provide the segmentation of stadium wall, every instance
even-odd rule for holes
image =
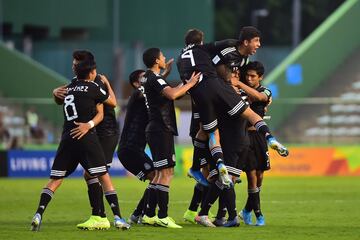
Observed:
[[[360,160],[357,153],[360,152],[360,146],[320,146],[314,147],[295,146],[288,148],[291,153],[288,158],[282,158],[274,151],[270,150],[271,170],[265,173],[269,176],[360,176]],[[42,151],[17,151],[0,152],[0,176],[17,177],[48,177],[56,151],[52,150]],[[175,169],[176,176],[185,176],[192,163],[193,148],[189,145],[176,145],[176,153],[177,163]],[[115,153],[110,173],[113,176],[130,176],[131,174],[126,171],[119,161]],[[74,173],[73,177],[82,177],[82,169],[79,165],[77,169]],[[147,148],[147,152],[150,156],[150,152]]]
[[[358,22],[360,9],[360,1],[354,0],[347,0],[330,16],[307,38],[266,77],[263,84],[268,86],[273,92],[274,103],[270,107],[269,115],[272,117],[269,125],[275,129],[281,125],[282,121],[294,111],[296,107],[295,104],[285,108],[280,104],[276,105],[276,98],[301,98],[309,96],[319,85],[325,82],[342,62],[355,50],[360,46],[360,28],[356,26],[356,22]]]
[[[62,113],[55,104],[49,104],[49,98],[51,98],[52,90],[60,85],[67,83],[66,79],[60,75],[38,63],[25,55],[22,54],[16,50],[12,50],[8,48],[2,43],[0,41],[0,59],[2,59],[2,65],[0,69],[0,94],[5,98],[9,98],[22,105],[41,104],[41,107],[37,107],[37,111],[47,119],[59,125],[63,121]],[[32,98],[31,102],[23,100]]]

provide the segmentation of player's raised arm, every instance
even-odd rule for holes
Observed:
[[[170,59],[167,63],[166,61],[166,66],[162,74],[160,75],[164,76],[162,77],[166,79],[171,72],[172,68],[172,65],[174,61],[173,57],[172,59]]]
[[[266,95],[262,92],[260,92],[253,88],[248,86],[242,82],[240,81],[235,81],[237,82],[231,81],[232,85],[237,87],[238,88],[242,89],[248,95],[251,100],[252,101],[256,101],[267,102],[269,99],[267,95]]]

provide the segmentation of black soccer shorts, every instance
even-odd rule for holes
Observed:
[[[152,156],[154,168],[157,170],[174,167],[176,163],[175,162],[174,136],[172,132],[166,131],[160,131],[158,132],[148,132],[146,133],[146,137]]]
[[[130,148],[123,147],[118,149],[117,153],[119,159],[121,163],[125,168],[127,170],[137,177],[140,181],[145,181],[146,179],[147,174],[155,170],[154,169],[153,163],[150,157],[143,151],[130,149]]]
[[[258,170],[262,171],[266,171],[270,169],[270,161],[267,143],[265,137],[261,134],[254,130],[249,130],[250,145],[248,157],[248,160],[246,164],[245,171]]]
[[[58,179],[66,177],[73,173],[79,163],[80,163],[85,170],[92,176],[97,177],[107,173],[107,169],[105,161],[105,156],[102,149],[97,135],[93,132],[89,132],[79,140],[70,138],[62,139],[57,151],[50,174],[50,178],[54,179]]]
[[[248,108],[248,104],[242,99],[240,95],[236,93],[232,86],[225,82],[219,78],[208,78],[202,81],[191,90],[191,95],[195,103],[200,114],[200,118],[203,125],[203,130],[207,132],[213,132],[217,127],[218,123],[217,116],[225,111],[230,117],[240,114]]]
[[[112,162],[115,150],[117,146],[119,138],[119,136],[117,133],[116,135],[106,136],[99,136],[99,140],[103,150],[105,156],[105,160],[107,165],[107,167],[111,167]]]

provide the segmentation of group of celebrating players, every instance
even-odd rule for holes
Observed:
[[[134,90],[128,102],[124,126],[119,140],[119,130],[115,115],[116,97],[108,80],[105,76],[97,74],[95,58],[91,52],[83,50],[73,52],[73,70],[76,75],[68,85],[56,88],[53,92],[55,102],[63,106],[64,116],[64,124],[62,136],[52,167],[49,181],[41,193],[38,207],[31,223],[31,230],[36,231],[40,229],[43,214],[54,193],[61,184],[63,179],[71,174],[80,162],[84,170],[84,178],[88,187],[88,195],[92,211],[90,218],[86,221],[77,225],[79,229],[93,230],[110,228],[110,223],[106,216],[104,208],[103,194],[109,204],[114,216],[114,227],[121,229],[129,229],[132,224],[143,224],[173,228],[182,228],[168,214],[169,192],[176,162],[175,157],[174,136],[178,135],[175,115],[174,100],[188,93],[191,97],[192,113],[190,132],[194,146],[193,164],[188,173],[196,182],[191,202],[184,215],[184,220],[208,227],[230,227],[239,226],[241,218],[248,225],[252,224],[252,210],[255,214],[257,226],[265,225],[265,220],[260,208],[260,192],[264,171],[270,169],[268,146],[286,158],[288,150],[274,138],[263,119],[271,99],[271,91],[260,84],[264,73],[264,66],[259,62],[249,62],[249,56],[255,54],[260,45],[260,33],[256,28],[249,26],[241,29],[239,39],[230,39],[204,44],[204,33],[197,29],[189,29],[185,36],[185,46],[177,60],[177,66],[182,84],[171,88],[166,79],[170,72],[173,59],[167,62],[165,57],[159,48],[149,48],[143,54],[143,61],[148,70],[137,70],[131,73],[129,79]],[[149,182],[135,210],[127,221],[121,216],[117,195],[108,172],[116,146],[118,158],[125,168],[140,180]],[[237,215],[234,185],[239,182],[241,170],[246,172],[248,183],[248,197],[245,207]],[[218,198],[219,202],[217,216],[209,216],[209,210]],[[152,159],[145,152],[146,143],[150,147]]]

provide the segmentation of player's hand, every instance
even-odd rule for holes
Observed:
[[[77,127],[72,129],[70,133],[73,139],[74,138],[80,139],[81,138],[91,129],[91,127],[89,123],[81,123],[74,121],[74,124],[78,126]]]
[[[66,98],[67,92],[66,85],[62,85],[64,86],[61,86],[57,88],[56,88],[53,90],[53,94],[55,97],[59,99],[64,100],[65,96]]]
[[[187,84],[192,84],[193,86],[199,81],[201,74],[201,72],[197,73],[197,74],[194,72],[193,71],[191,78],[189,80],[185,80]]]
[[[104,84],[108,85],[106,84],[110,84],[109,81],[105,75],[99,74],[99,75],[101,79],[104,83]]]
[[[162,75],[166,77],[167,76],[169,75],[172,69],[172,65],[174,61],[174,58],[171,58],[167,63],[166,61],[166,66],[162,74]]]
[[[268,103],[265,107],[264,109],[265,113],[268,111],[268,106],[271,105],[272,101],[272,97],[270,97]]]

